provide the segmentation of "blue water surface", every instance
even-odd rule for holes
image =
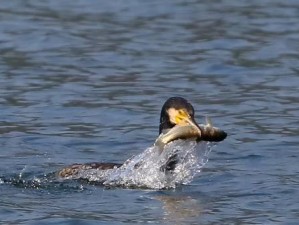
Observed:
[[[299,2],[295,0],[280,1],[276,0],[253,1],[221,0],[109,1],[82,0],[62,1],[15,0],[0,2],[0,191],[0,224],[183,224],[299,224],[299,168],[298,164],[299,128],[299,52]],[[209,115],[217,126],[228,132],[229,136],[210,153],[209,162],[191,183],[173,190],[159,190],[110,188],[73,181],[60,182],[50,179],[54,172],[69,164],[98,161],[120,163],[144,150],[153,144],[158,134],[159,113],[164,102],[169,96],[184,96],[195,106],[197,122],[204,122],[204,116]]]

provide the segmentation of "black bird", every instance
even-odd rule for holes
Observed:
[[[205,141],[218,142],[223,140],[226,138],[227,134],[223,131],[217,128],[210,126],[199,126],[196,122],[194,118],[194,109],[192,105],[185,99],[181,97],[170,97],[164,104],[161,111],[160,117],[159,134],[167,134],[175,127],[191,126],[196,132],[197,137],[197,141]],[[65,179],[70,178],[77,175],[80,171],[92,169],[103,170],[111,169],[120,167],[123,164],[115,163],[88,163],[86,164],[74,164],[63,169],[58,172],[58,176]],[[172,155],[168,160],[166,164],[159,169],[165,171],[173,171],[177,163],[177,155]],[[176,139],[185,139],[190,138],[189,133],[180,133],[179,129],[175,136],[175,139],[169,139],[168,143],[169,142]]]

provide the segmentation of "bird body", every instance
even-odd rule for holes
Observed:
[[[192,105],[185,99],[181,97],[171,97],[166,101],[162,107],[160,116],[159,135],[154,144],[159,147],[160,152],[162,152],[165,145],[172,141],[179,139],[194,139],[198,141],[203,141],[218,142],[223,140],[226,138],[227,134],[219,128],[213,127],[209,118],[207,118],[207,124],[203,125],[197,124],[194,118],[194,109]],[[74,164],[70,166],[64,168],[58,172],[58,177],[65,179],[71,179],[77,175],[81,171],[85,171],[93,169],[100,170],[106,170],[118,168],[122,166],[122,164],[116,163],[88,163],[84,164]],[[163,167],[159,168],[163,171],[173,171],[177,163],[176,155],[172,155]]]

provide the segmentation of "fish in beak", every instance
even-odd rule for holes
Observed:
[[[171,108],[167,110],[169,121],[170,123],[174,125],[172,128],[164,130],[162,134],[160,135],[156,141],[156,145],[163,146],[168,143],[174,140],[179,139],[188,139],[192,138],[196,139],[201,136],[201,130],[199,126],[196,122],[186,110],[182,109],[179,109]]]
[[[155,144],[162,147],[168,143],[174,140],[181,139],[193,139],[199,141],[203,141],[218,142],[223,140],[226,138],[227,134],[223,131],[216,127],[213,127],[210,119],[208,118],[206,119],[207,123],[204,125],[198,125],[194,118],[184,109],[180,109],[178,110],[174,108],[170,108],[167,112],[169,116],[169,120],[174,126],[170,129],[165,130],[156,140]]]

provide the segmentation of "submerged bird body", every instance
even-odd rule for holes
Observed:
[[[78,175],[79,172],[81,171],[94,169],[99,170],[106,170],[111,169],[118,168],[122,166],[122,164],[114,163],[104,163],[92,162],[94,163],[78,164],[74,164],[65,168],[58,172],[58,176],[62,178],[71,178]]]
[[[218,142],[223,140],[226,138],[227,134],[223,131],[211,125],[210,121],[205,125],[198,125],[194,118],[194,109],[192,105],[185,99],[181,97],[170,97],[164,104],[162,108],[160,116],[159,135],[155,143],[155,145],[159,146],[160,151],[163,151],[164,145],[174,140],[181,139],[187,139],[192,138],[198,141],[203,141]],[[69,179],[76,178],[78,174],[82,171],[95,170],[106,170],[118,168],[124,164],[114,163],[87,163],[85,164],[74,164],[70,166],[64,168],[58,172],[58,177],[65,179]],[[160,170],[165,172],[174,170],[177,163],[177,155],[172,155],[167,161],[165,165],[160,168]]]

